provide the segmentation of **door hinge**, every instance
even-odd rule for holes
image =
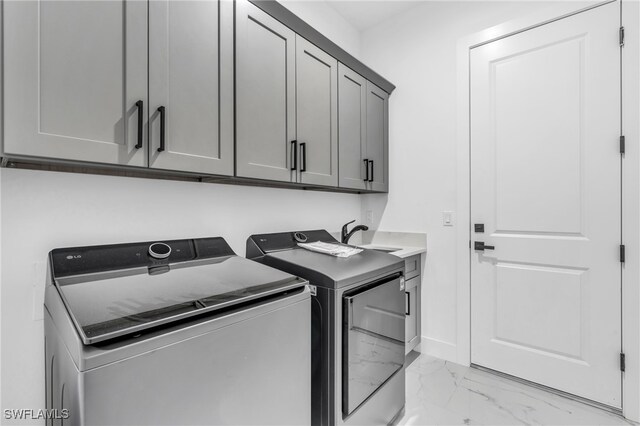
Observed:
[[[625,29],[622,25],[619,29],[619,43],[620,47],[624,47]]]
[[[620,371],[623,372],[625,371],[626,367],[626,362],[625,355],[624,353],[620,353]]]
[[[620,245],[620,262],[623,263],[625,262],[625,245]]]
[[[623,154],[625,153],[626,146],[625,143],[625,136],[623,135],[621,136],[620,137],[620,153]]]

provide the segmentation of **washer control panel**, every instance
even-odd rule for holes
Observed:
[[[54,249],[49,254],[54,277],[58,277],[140,267],[148,267],[199,259],[231,256],[236,255],[223,238],[219,237],[209,237],[207,238],[155,241],[94,246],[77,247]]]

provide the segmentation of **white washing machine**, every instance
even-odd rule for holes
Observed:
[[[45,300],[46,404],[55,416],[47,424],[98,425],[222,425],[308,424],[310,420],[311,343],[310,338],[310,295],[306,280],[237,256],[222,238],[197,239],[55,249],[49,254],[49,269]]]

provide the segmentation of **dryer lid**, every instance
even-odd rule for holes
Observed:
[[[309,280],[311,284],[329,288],[338,288],[372,279],[404,269],[404,261],[398,257],[388,254],[366,249],[355,255],[345,258],[314,252],[298,247],[298,234],[306,236],[306,241],[311,242],[319,241],[333,243],[339,243],[325,230],[309,230],[303,231],[251,235],[247,241],[247,257],[258,260],[263,263]]]

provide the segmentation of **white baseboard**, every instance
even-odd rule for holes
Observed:
[[[457,363],[457,346],[452,343],[443,341],[425,336],[422,336],[419,346],[415,349],[424,354]]]

